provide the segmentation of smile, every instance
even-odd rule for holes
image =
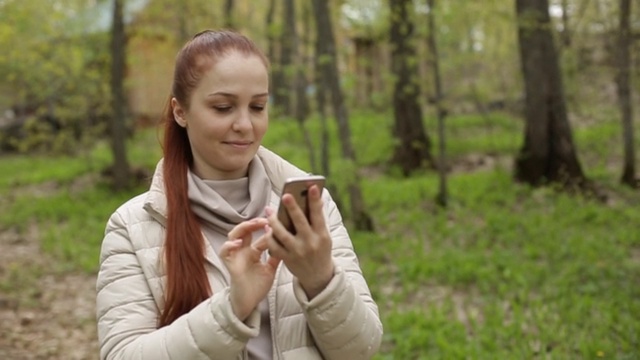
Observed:
[[[240,141],[236,141],[238,142],[223,142],[223,143],[231,146],[236,148],[243,149],[251,146],[252,142]]]

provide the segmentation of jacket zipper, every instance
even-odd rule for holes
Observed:
[[[282,262],[276,271],[274,283],[269,293],[268,301],[269,309],[270,325],[271,331],[273,360],[277,360],[281,358],[280,356],[280,352],[278,348],[277,336],[276,315],[277,301],[276,297],[280,274],[283,264],[282,266]]]

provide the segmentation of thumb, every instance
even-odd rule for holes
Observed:
[[[281,261],[281,259],[273,256],[269,256],[268,261],[267,259],[267,264],[275,270],[277,269]]]

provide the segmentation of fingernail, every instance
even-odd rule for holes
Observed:
[[[265,212],[266,216],[271,216],[273,213],[273,209],[270,207],[265,207]]]

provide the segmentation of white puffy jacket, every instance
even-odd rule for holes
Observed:
[[[100,257],[100,269],[97,281],[97,317],[101,359],[189,360],[194,359],[247,359],[246,342],[258,334],[260,318],[257,310],[243,323],[233,314],[228,297],[228,283],[217,270],[224,266],[207,240],[206,244],[207,274],[214,295],[168,326],[157,330],[157,320],[164,303],[165,272],[161,260],[166,214],[166,202],[160,162],[149,191],[132,199],[118,209],[108,221]],[[334,277],[324,291],[310,301],[295,279],[283,264],[279,267],[274,284],[268,295],[274,359],[343,359],[347,360],[368,359],[378,350],[381,340],[382,328],[377,309],[361,271],[349,237],[335,204],[326,190],[323,194],[324,209],[333,243],[332,253],[336,268]],[[292,176],[301,176],[303,172],[267,149],[261,148],[258,153],[270,178],[274,194],[279,194],[285,178]]]

